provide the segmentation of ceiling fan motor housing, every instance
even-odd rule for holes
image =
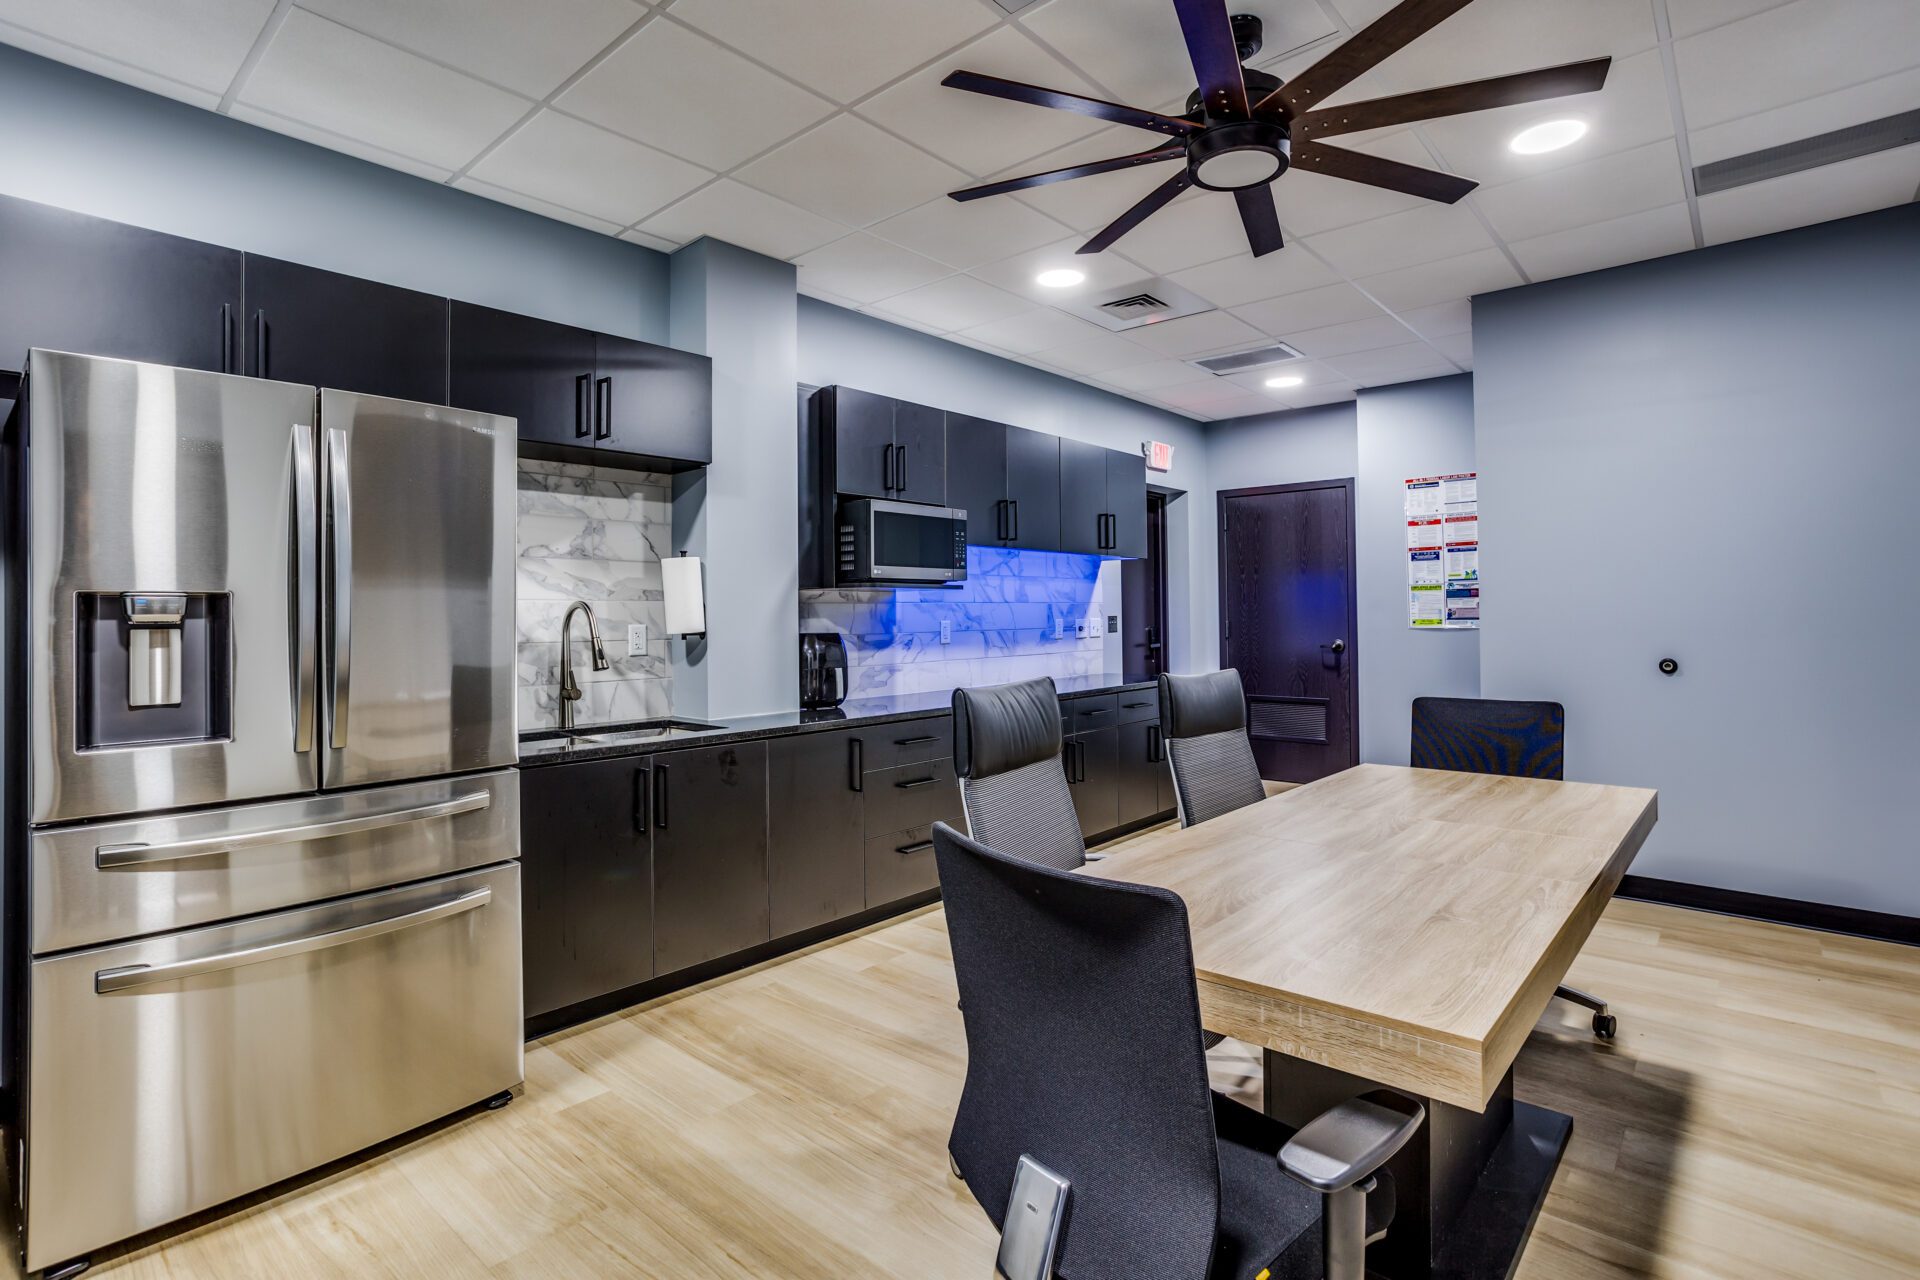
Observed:
[[[1187,155],[1189,171],[1195,184],[1208,190],[1231,191],[1268,184],[1285,172],[1291,160],[1291,143],[1287,128],[1276,122],[1257,120],[1216,124],[1189,139]]]

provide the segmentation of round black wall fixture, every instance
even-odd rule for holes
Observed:
[[[1670,657],[1659,660],[1658,669],[1662,674],[1670,677],[1676,675],[1679,670],[1679,665],[1676,659]]]

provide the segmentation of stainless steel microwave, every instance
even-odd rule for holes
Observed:
[[[908,585],[959,582],[966,578],[967,523],[965,510],[880,499],[846,499],[840,504],[837,534],[836,581],[842,585]]]

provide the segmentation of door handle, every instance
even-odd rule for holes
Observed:
[[[470,912],[488,905],[493,894],[490,887],[468,892],[415,911],[317,934],[158,965],[133,965],[96,971],[94,986],[97,994],[110,994],[143,986],[189,978],[273,960],[346,945]]]
[[[1343,639],[1337,639],[1328,646],[1333,654],[1340,654],[1345,652],[1346,645]]]
[[[587,438],[592,428],[589,424],[589,411],[587,402],[590,397],[591,374],[583,373],[576,376],[574,397],[575,419],[575,439]]]
[[[176,862],[259,848],[338,837],[487,809],[491,805],[492,793],[483,790],[432,803],[306,824],[202,837],[159,844],[132,842],[97,846],[94,859],[98,869],[108,870]]]
[[[889,442],[883,449],[883,490],[890,492],[896,487],[894,481],[896,473],[894,456],[896,446]]]
[[[594,438],[597,442],[610,439],[613,433],[611,425],[613,380],[608,376],[599,379],[596,385],[597,412]]]
[[[313,749],[315,697],[318,591],[318,477],[315,464],[313,427],[305,423],[292,426],[294,501],[294,562],[292,614],[293,650],[294,751],[304,753]]]
[[[656,764],[652,768],[653,776],[653,821],[656,828],[664,830],[668,827],[668,765]]]
[[[643,834],[648,830],[647,812],[649,779],[645,768],[635,768],[634,773],[633,819],[636,832]]]
[[[329,475],[331,601],[333,629],[330,675],[330,743],[335,750],[347,747],[351,662],[352,554],[351,486],[347,436],[343,427],[327,428],[327,448]]]

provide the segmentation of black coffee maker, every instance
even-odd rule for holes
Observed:
[[[845,700],[848,690],[848,671],[846,650],[842,636],[837,633],[803,633],[800,637],[800,694],[802,708],[812,710],[836,707]]]

